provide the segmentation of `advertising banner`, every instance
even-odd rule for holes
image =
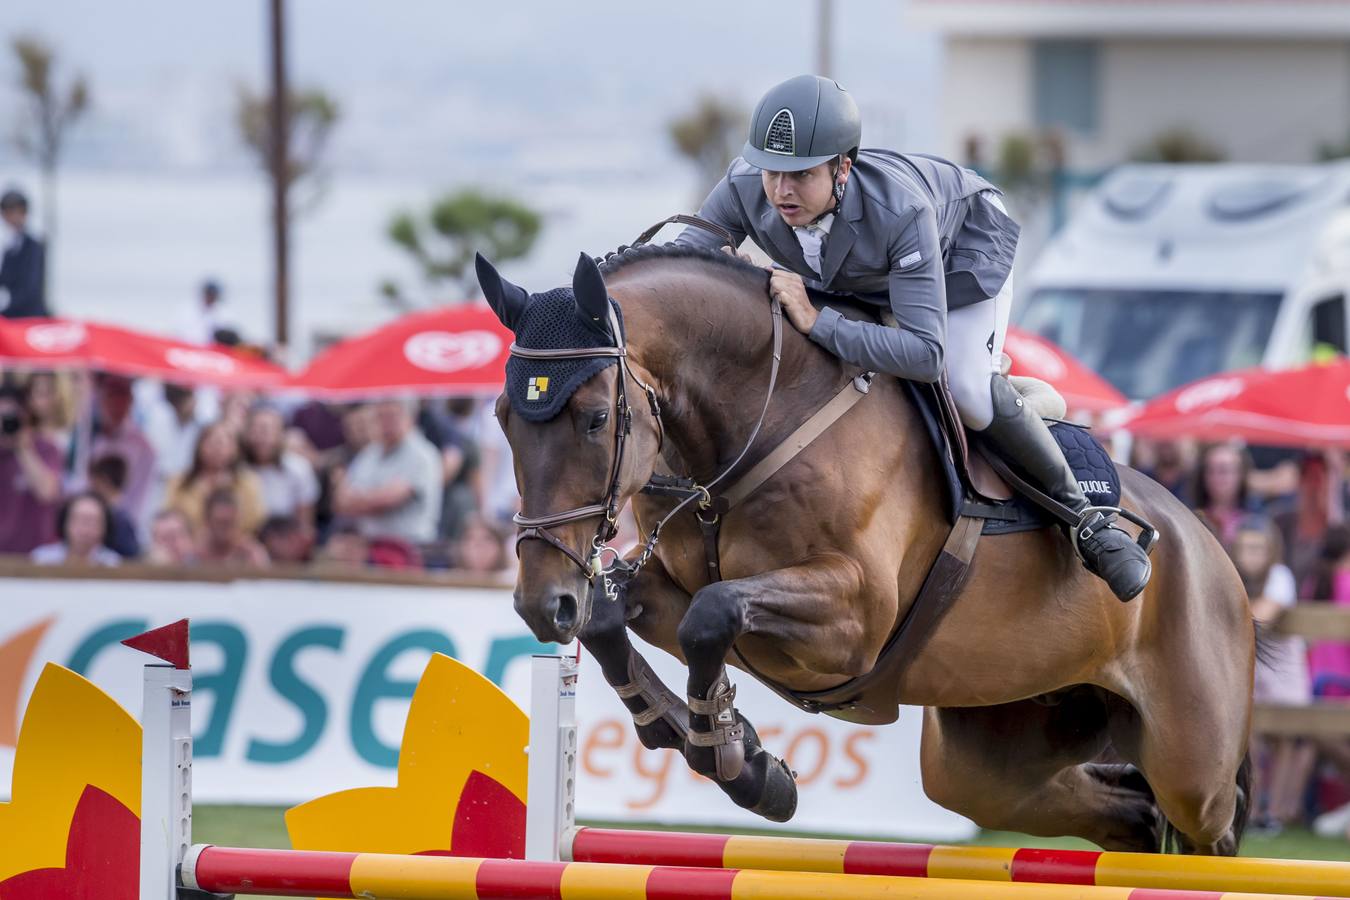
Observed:
[[[394,784],[403,724],[414,688],[431,652],[447,653],[483,672],[528,711],[530,655],[559,650],[537,642],[514,614],[508,590],[293,581],[198,582],[3,578],[6,614],[0,624],[0,784],[7,792],[18,723],[43,664],[51,660],[88,676],[139,718],[142,667],[149,659],[120,645],[122,639],[183,617],[191,619],[194,686],[194,793],[197,803],[293,804],[346,788]],[[787,830],[949,840],[972,836],[973,825],[927,801],[921,788],[918,757],[920,710],[908,708],[894,726],[867,728],[797,711],[743,673],[733,672],[740,706],[772,752],[787,759],[801,787],[798,813]],[[578,705],[580,759],[577,805],[580,817],[589,820],[773,827],[736,807],[710,782],[691,773],[678,753],[642,749],[625,709],[584,653]],[[682,695],[686,676],[678,660],[638,643],[665,683]]]

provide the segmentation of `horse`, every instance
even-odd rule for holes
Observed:
[[[479,284],[502,322],[517,333],[513,353],[523,380],[532,366],[569,359],[574,385],[509,381],[495,411],[512,449],[521,505],[515,609],[540,641],[565,643],[578,637],[628,707],[643,745],[675,749],[738,804],[780,822],[796,810],[796,786],[786,765],[762,746],[752,724],[737,711],[726,667],[738,667],[782,692],[826,690],[868,673],[915,598],[947,535],[936,449],[899,379],[877,377],[864,399],[725,515],[715,542],[722,580],[710,578],[706,532],[673,498],[640,492],[657,475],[683,472],[705,488],[731,465],[740,470],[766,454],[859,373],[770,315],[766,271],[720,251],[648,244],[577,264],[571,287],[532,295],[478,258]],[[1065,536],[1051,528],[982,538],[960,594],[900,676],[884,686],[891,722],[902,705],[922,706],[921,771],[926,796],[985,828],[1086,839],[1106,849],[1148,852],[1174,845],[1184,853],[1235,855],[1248,815],[1250,722],[1256,636],[1242,582],[1217,540],[1174,495],[1138,472],[1121,467],[1122,507],[1151,521],[1162,535],[1150,584],[1132,603],[1122,603],[1080,564]],[[629,630],[688,666],[683,698],[661,683],[629,639]],[[622,560],[602,566],[618,509],[629,503],[646,541]],[[564,390],[551,418],[522,414],[516,391]],[[780,382],[769,401],[763,385],[771,368]],[[594,337],[578,351],[575,334]]]

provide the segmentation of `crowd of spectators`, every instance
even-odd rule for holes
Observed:
[[[1242,580],[1256,621],[1269,625],[1296,602],[1315,602],[1350,607],[1350,485],[1346,452],[1337,450],[1305,452],[1222,443],[1200,446],[1187,442],[1140,443],[1134,444],[1134,462],[1191,507],[1228,551]],[[1254,819],[1256,826],[1271,831],[1321,815],[1314,824],[1326,834],[1345,834],[1350,820],[1350,739],[1316,740],[1275,735],[1257,735],[1258,787]],[[1262,703],[1302,707],[1317,698],[1350,697],[1350,643],[1335,641],[1304,642],[1301,638],[1267,633],[1256,673],[1255,700]]]
[[[491,581],[508,578],[513,560],[507,544],[516,496],[508,449],[484,401],[393,398],[367,403],[331,404],[81,373],[9,372],[0,381],[0,554],[28,556],[33,562],[109,566],[132,560],[155,565],[304,566],[462,570]]]

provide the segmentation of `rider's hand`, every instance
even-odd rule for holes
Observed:
[[[809,301],[803,279],[795,273],[780,269],[772,270],[769,290],[770,296],[778,299],[791,324],[804,334],[809,334],[819,314]]]

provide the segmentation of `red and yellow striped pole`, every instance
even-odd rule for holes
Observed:
[[[324,896],[397,900],[516,900],[523,898],[556,898],[560,900],[883,900],[1263,900],[1273,900],[1270,894],[1216,893],[1060,884],[1009,883],[810,872],[765,871],[590,863],[559,863],[421,856],[240,849],[197,845],[188,853],[180,873],[184,887],[220,893],[249,893],[274,896]]]
[[[1043,884],[1047,883],[1218,892],[1246,891],[1268,894],[1313,894],[1332,897],[1350,897],[1350,862],[1204,857],[1093,851],[940,846],[913,844],[580,828],[563,847],[563,858],[579,862],[612,863],[918,877]]]

